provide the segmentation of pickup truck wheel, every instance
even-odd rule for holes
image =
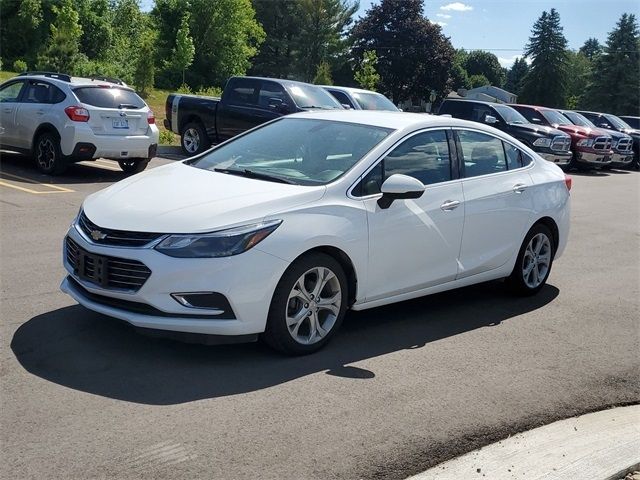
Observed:
[[[184,153],[189,156],[194,156],[204,151],[209,148],[210,144],[204,128],[200,122],[190,122],[185,127],[181,135],[181,146]]]
[[[139,173],[143,171],[147,166],[150,160],[143,158],[141,159],[134,159],[118,160],[119,165],[122,170],[126,173]]]
[[[37,168],[42,172],[51,175],[55,175],[63,173],[66,169],[68,165],[61,151],[59,138],[54,133],[48,132],[44,132],[36,140],[33,152],[33,156],[36,162]]]

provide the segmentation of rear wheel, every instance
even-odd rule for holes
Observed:
[[[50,132],[45,132],[38,136],[36,140],[33,155],[38,169],[42,172],[51,175],[55,175],[63,173],[66,169],[68,165],[61,152],[60,143],[58,136]]]
[[[511,274],[507,279],[507,285],[513,292],[522,295],[533,295],[543,288],[549,276],[555,252],[555,247],[552,234],[549,228],[542,224],[535,224],[526,235],[520,250],[513,270]]]
[[[342,267],[333,257],[320,253],[312,253],[300,258],[289,267],[278,284],[272,300],[265,332],[263,338],[272,347],[284,353],[292,355],[303,355],[317,351],[326,344],[339,328],[347,309],[347,279]]]
[[[194,156],[204,151],[209,148],[210,144],[204,128],[200,122],[190,122],[185,127],[181,135],[181,146],[184,153],[189,156]]]
[[[147,166],[150,160],[148,159],[128,159],[124,160],[118,160],[119,165],[122,170],[127,173],[138,173],[143,171]]]

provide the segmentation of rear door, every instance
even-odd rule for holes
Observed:
[[[20,102],[17,107],[16,116],[16,128],[18,147],[27,149],[31,148],[32,143],[35,132],[39,125],[43,123],[51,112],[54,104],[65,100],[65,94],[57,87],[45,81],[35,80],[28,80]]]
[[[18,104],[22,90],[25,84],[24,80],[18,80],[5,84],[0,91],[0,143],[7,146],[18,147],[17,142],[16,115]]]
[[[74,93],[89,112],[90,117],[88,123],[95,135],[126,136],[145,135],[149,129],[148,118],[149,109],[143,100],[132,90],[126,88],[95,85],[97,86],[81,86],[74,89]]]
[[[456,129],[457,143],[462,159],[461,169],[463,177],[462,186],[464,193],[465,211],[464,230],[460,255],[460,269],[457,278],[463,278],[495,269],[505,264],[520,247],[533,213],[533,200],[531,196],[532,179],[526,167],[531,161],[530,157],[513,145],[489,134],[471,129]]]

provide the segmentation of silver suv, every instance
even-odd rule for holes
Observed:
[[[24,153],[34,158],[39,169],[46,174],[61,174],[70,163],[101,158],[117,160],[123,171],[134,174],[145,169],[149,161],[156,153],[159,136],[153,112],[135,91],[119,80],[105,77],[79,78],[59,73],[39,72],[26,72],[0,84],[0,148]]]

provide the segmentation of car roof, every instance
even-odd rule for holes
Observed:
[[[505,106],[509,106],[508,104],[478,100],[473,99],[457,98],[445,98],[443,102],[460,102],[473,103],[482,104],[490,106],[494,106],[498,105]]]
[[[237,79],[245,79],[265,81],[269,81],[277,83],[284,85],[300,85],[316,87],[320,87],[321,86],[308,83],[298,81],[294,80],[277,78],[264,77],[254,76],[234,76],[230,78]]]
[[[431,115],[423,113],[410,113],[397,111],[365,110],[326,110],[322,111],[302,112],[289,115],[285,118],[310,118],[352,123],[366,125],[395,129],[396,130],[426,128],[438,126],[449,127],[470,127],[475,128],[484,127],[483,125],[475,122],[453,118],[449,116],[443,116]]]
[[[529,108],[540,111],[543,110],[548,110],[546,111],[554,110],[558,110],[548,107],[525,104],[507,104],[507,106],[514,107],[522,107]]]
[[[640,116],[627,115],[618,116],[621,118],[625,118],[638,119],[640,120]]]
[[[348,87],[331,85],[322,85],[320,86],[326,89],[332,89],[345,92],[352,93],[364,93],[378,95],[383,95],[378,92],[376,92],[369,90],[352,87]]]
[[[85,77],[73,77],[63,74],[54,74],[57,75],[61,75],[60,77],[52,76],[52,74],[38,73],[32,73],[28,74],[20,74],[8,80],[31,80],[35,79],[39,80],[43,80],[57,86],[90,86],[107,85],[111,87],[116,87],[128,89],[132,89],[128,85],[116,79],[108,79],[104,77],[89,78]]]

